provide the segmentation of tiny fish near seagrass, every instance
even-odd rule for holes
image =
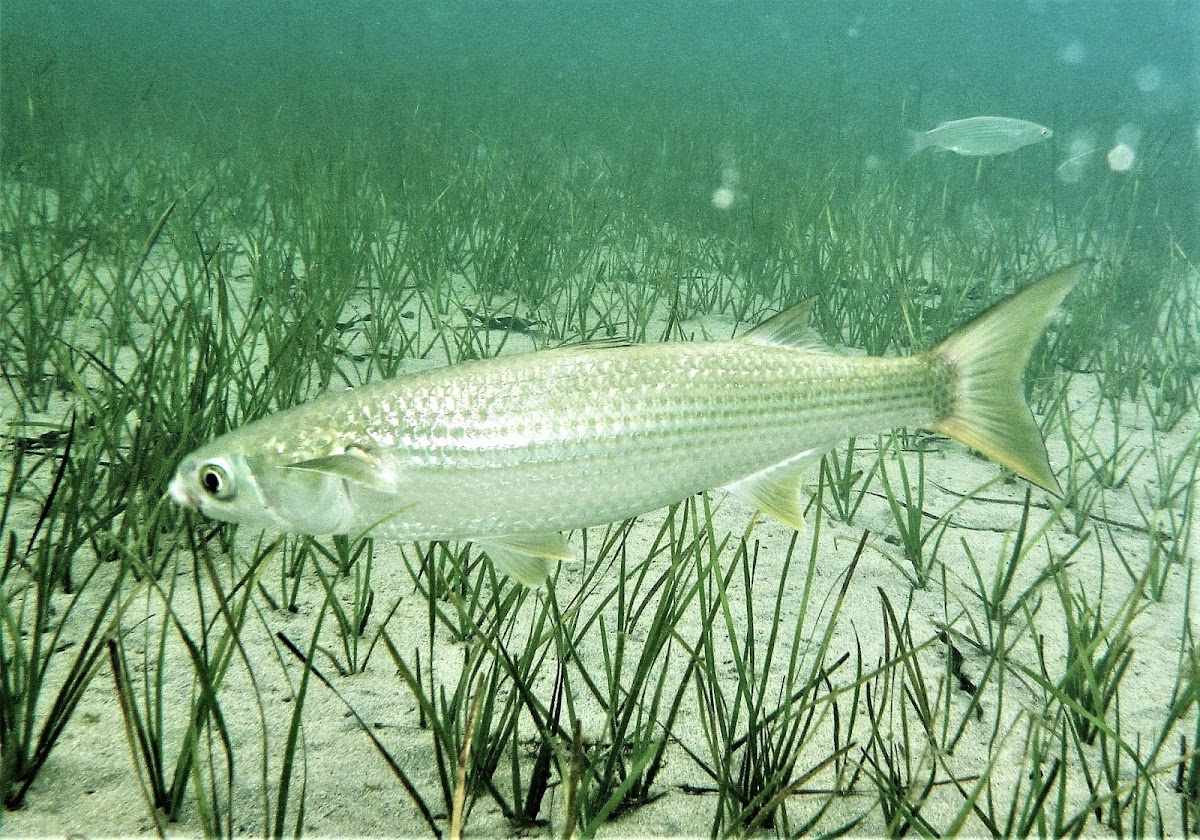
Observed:
[[[399,540],[470,540],[479,543],[501,570],[527,585],[541,585],[556,563],[572,555],[561,532],[614,521],[672,504],[696,492],[721,486],[793,528],[801,525],[801,478],[806,467],[844,438],[910,425],[941,432],[977,450],[1038,486],[1059,492],[1042,437],[1023,396],[1021,377],[1036,339],[1086,266],[1080,262],[1052,273],[978,316],[928,352],[904,358],[845,357],[824,346],[809,326],[811,300],[788,309],[736,339],[726,341],[570,347],[476,361],[381,381],[273,414],[218,438],[184,458],[168,489],[175,502],[220,520],[307,534],[366,534]]]

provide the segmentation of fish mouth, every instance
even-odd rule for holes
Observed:
[[[173,478],[168,487],[168,492],[172,499],[178,504],[183,507],[197,509],[199,506],[198,500],[191,494],[187,491],[182,475],[177,473]]]

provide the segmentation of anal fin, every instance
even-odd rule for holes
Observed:
[[[557,564],[574,559],[574,555],[561,532],[545,534],[524,534],[473,540],[488,555],[498,570],[526,586],[541,589]]]
[[[806,450],[780,463],[726,486],[725,490],[735,495],[788,527],[798,531],[803,529],[803,498],[801,492],[803,480],[809,468],[827,452],[829,447],[821,446]]]

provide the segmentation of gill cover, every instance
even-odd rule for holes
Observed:
[[[354,511],[344,480],[336,476],[309,470],[303,470],[267,463],[265,459],[247,458],[247,466],[259,493],[261,503],[275,521],[276,525],[290,531],[313,535],[347,533],[354,521]]]

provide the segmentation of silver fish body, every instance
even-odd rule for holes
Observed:
[[[346,391],[248,425],[191,457],[200,462],[223,453],[239,453],[255,476],[271,524],[299,532],[350,533],[362,531],[402,540],[457,539],[571,529],[613,521],[667,505],[700,490],[726,485],[809,449],[829,447],[845,436],[894,426],[929,424],[937,415],[936,403],[945,401],[946,371],[930,359],[853,359],[734,341],[562,350],[469,363]],[[348,452],[387,473],[385,483],[347,481],[337,472],[285,468]],[[313,502],[296,512],[296,492],[301,486]]]
[[[1057,489],[1039,433],[1020,391],[1021,369],[1046,320],[1082,269],[1074,265],[1024,291],[954,335],[932,352],[905,358],[847,357],[822,348],[807,325],[809,305],[795,306],[734,341],[566,348],[472,362],[370,384],[268,416],[213,441],[183,459],[169,490],[175,501],[218,519],[309,534],[367,534],[401,540],[458,539],[478,541],[504,569],[526,583],[540,583],[553,563],[570,555],[559,532],[623,519],[673,503],[701,490],[724,487],[795,528],[800,522],[800,479],[805,467],[845,437],[910,425],[945,430],[1047,488]]]
[[[1005,117],[979,116],[953,121],[945,122],[926,132],[910,131],[911,152],[915,154],[925,148],[932,147],[971,157],[989,157],[1005,154],[1033,144],[1047,140],[1054,135],[1050,128],[1029,121]]]

